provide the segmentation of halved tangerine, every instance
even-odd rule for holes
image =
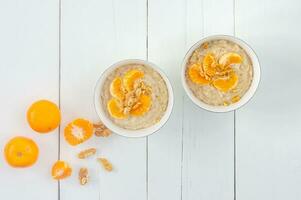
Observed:
[[[140,97],[138,103],[139,101],[139,106],[136,108],[130,111],[130,114],[136,116],[140,116],[144,114],[149,111],[150,108],[152,103],[151,97],[148,95],[143,95],[143,93]]]
[[[20,136],[12,138],[5,146],[4,151],[5,158],[9,165],[13,166],[14,167],[27,167],[32,165],[37,161],[39,153],[39,149],[35,142],[32,140],[28,138]]]
[[[72,169],[68,163],[64,161],[58,160],[60,161],[55,162],[52,168],[52,169],[51,173],[53,178],[57,180],[60,180],[68,177],[71,176],[72,172]]]
[[[235,72],[234,73],[233,70],[227,78],[222,78],[214,80],[213,83],[214,87],[221,91],[226,92],[236,87],[236,86],[238,82],[238,77]]]
[[[123,100],[125,97],[124,90],[122,82],[122,79],[120,77],[116,77],[111,83],[110,88],[110,92],[113,97],[119,99],[119,100]]]
[[[242,62],[242,58],[239,54],[231,52],[229,53],[227,53],[221,56],[219,60],[219,64],[225,67],[232,64],[238,64]]]
[[[79,144],[82,143],[90,138],[93,134],[93,123],[87,120],[79,118],[80,119],[76,119],[67,125],[64,130],[64,136],[66,140],[70,145],[74,146]]]
[[[205,78],[205,77],[201,75],[200,70],[200,68],[201,66],[197,64],[192,64],[189,68],[188,70],[188,74],[191,81],[197,84],[204,85],[208,84],[210,81],[206,79]]]
[[[134,89],[134,85],[135,81],[139,79],[144,77],[144,73],[142,71],[135,69],[131,70],[130,70],[126,72],[123,78],[123,82],[124,86],[127,91],[132,91]]]
[[[120,104],[117,99],[112,99],[108,101],[107,106],[108,111],[111,116],[118,119],[123,119],[127,117],[124,113],[122,108]]]

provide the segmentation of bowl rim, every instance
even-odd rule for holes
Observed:
[[[233,111],[239,109],[250,101],[256,92],[260,82],[261,73],[260,64],[258,57],[253,49],[246,42],[241,39],[234,36],[226,35],[212,35],[210,36],[204,37],[189,48],[183,60],[182,64],[181,79],[182,85],[186,93],[192,102],[199,107],[212,112],[221,113]],[[227,40],[237,44],[246,51],[252,62],[253,70],[253,79],[251,85],[248,90],[244,95],[238,102],[231,104],[227,106],[215,106],[207,104],[200,100],[193,94],[186,81],[186,68],[187,68],[186,64],[192,53],[202,44],[209,41],[216,40],[221,39]]]
[[[108,67],[105,71],[102,72],[95,85],[94,92],[94,107],[97,114],[100,119],[108,129],[121,136],[132,138],[136,138],[145,137],[150,135],[160,130],[166,123],[170,117],[173,108],[174,102],[174,98],[173,89],[171,84],[167,76],[158,66],[151,62],[145,60],[137,59],[126,59],[117,62]],[[128,64],[142,64],[147,66],[159,73],[165,82],[168,92],[168,104],[165,112],[160,121],[149,127],[135,130],[127,129],[117,126],[112,120],[107,117],[102,106],[101,98],[99,98],[101,93],[101,89],[106,78],[112,71],[119,67]]]

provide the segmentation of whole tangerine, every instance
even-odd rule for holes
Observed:
[[[21,136],[18,136],[13,138],[5,145],[4,152],[5,158],[9,165],[13,166],[14,167],[28,167],[32,165],[37,161],[39,153],[39,149],[37,145],[32,139]]]
[[[61,120],[61,116],[60,111],[57,105],[50,101],[46,100],[40,100],[35,102],[30,106],[30,107],[27,112],[27,120],[31,128],[36,131],[40,133],[47,133],[55,129],[59,126]]]

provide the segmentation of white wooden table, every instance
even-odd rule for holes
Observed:
[[[301,1],[295,0],[81,0],[0,0],[0,88],[1,92],[0,109],[0,145],[1,151],[9,138],[16,135],[22,135],[33,138],[40,147],[40,157],[37,164],[28,169],[14,169],[8,166],[1,153],[0,160],[0,199],[11,200],[193,200],[301,200],[301,97],[300,93],[301,75],[300,55],[301,51]],[[107,139],[94,138],[85,143],[74,148],[68,145],[62,136],[64,126],[74,118],[82,117],[97,121],[97,117],[93,107],[93,91],[96,80],[107,67],[115,62],[127,58],[147,59],[159,65],[170,78],[175,90],[175,104],[172,116],[165,127],[157,133],[147,138],[135,139],[128,139],[114,135]],[[200,38],[213,34],[225,34],[234,35],[241,38],[251,45],[258,54],[262,68],[262,80],[255,97],[243,108],[234,112],[222,114],[209,113],[195,106],[185,94],[180,82],[180,65],[187,49]],[[30,129],[25,118],[27,107],[34,101],[43,98],[49,99],[60,105],[63,117],[60,129],[44,135],[39,135]],[[79,161],[75,155],[80,149],[97,145],[100,154],[111,160],[115,167],[114,173],[105,173],[94,159]],[[50,174],[51,164],[59,158],[68,161],[73,165],[74,173],[72,177],[59,183],[52,180]],[[77,179],[77,170],[82,166],[88,167],[91,172],[91,180],[87,186],[80,186]]]

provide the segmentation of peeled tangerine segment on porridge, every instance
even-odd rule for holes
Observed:
[[[93,125],[90,121],[83,119],[76,119],[70,123],[65,127],[64,134],[66,140],[70,145],[74,146],[79,144],[82,143],[90,138],[93,134]]]
[[[213,83],[214,87],[221,91],[226,92],[227,92],[232,89],[235,88],[238,82],[238,77],[235,72],[231,72],[229,76],[230,77],[224,78],[222,78],[214,80]]]
[[[123,80],[124,86],[127,91],[132,91],[134,89],[134,85],[135,81],[139,79],[144,77],[144,73],[143,72],[139,70],[133,69],[134,70],[129,70],[129,71],[125,73]]]
[[[205,77],[201,75],[200,70],[200,68],[201,66],[197,64],[192,64],[194,65],[191,65],[188,71],[189,77],[191,81],[197,84],[204,85],[209,83],[209,80],[205,79]]]
[[[219,60],[219,64],[225,67],[232,64],[238,64],[242,62],[242,58],[239,54],[231,52],[229,53],[227,53],[221,56]]]
[[[216,71],[215,68],[216,66],[216,62],[213,54],[209,53],[207,54],[206,54],[203,60],[203,69],[206,74],[210,76],[214,76]]]
[[[60,161],[55,162],[52,168],[51,174],[54,179],[59,180],[69,177],[72,173],[72,169],[68,163],[64,161],[58,160]]]
[[[123,100],[125,97],[122,81],[122,79],[120,77],[116,77],[111,83],[110,88],[110,92],[113,97],[118,99]]]
[[[149,95],[142,95],[139,97],[139,101],[136,103],[140,106],[137,106],[137,108],[131,110],[130,113],[132,115],[136,116],[140,116],[146,113],[150,108],[152,103],[151,98]],[[134,104],[134,106],[133,109],[135,106]]]
[[[127,117],[124,113],[122,108],[120,104],[117,99],[112,99],[108,101],[107,108],[111,116],[118,119],[123,119]]]

